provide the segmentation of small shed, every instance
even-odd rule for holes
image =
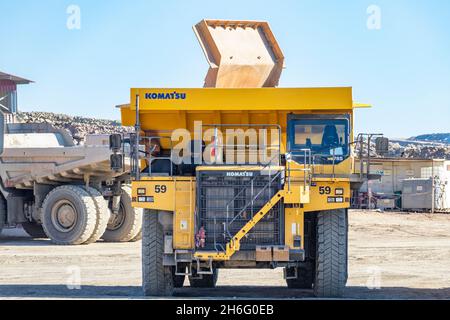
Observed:
[[[29,84],[33,81],[5,73],[0,71],[0,110],[4,113],[11,113],[13,114],[17,112],[17,86],[20,85]]]

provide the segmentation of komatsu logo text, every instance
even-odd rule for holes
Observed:
[[[252,172],[227,172],[226,176],[229,177],[253,177],[254,175],[254,173]]]
[[[164,93],[146,93],[145,95],[145,99],[152,100],[184,100],[187,98],[187,94],[185,93],[181,93],[174,91],[176,92]]]

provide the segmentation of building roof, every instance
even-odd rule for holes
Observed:
[[[29,80],[19,77],[9,74],[5,73],[0,71],[0,80],[9,80],[15,82],[17,85],[28,84],[32,83],[34,81]]]

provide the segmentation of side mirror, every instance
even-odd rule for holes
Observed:
[[[123,155],[119,154],[112,154],[110,158],[111,169],[117,172],[121,171],[123,168]]]
[[[384,137],[377,137],[375,141],[376,147],[376,151],[379,155],[383,156],[389,153],[389,139]]]
[[[119,152],[121,150],[122,146],[122,135],[120,134],[112,134],[111,136],[110,134],[110,139],[109,143],[110,145],[110,149],[115,152]]]

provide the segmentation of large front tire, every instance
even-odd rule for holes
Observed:
[[[172,296],[174,291],[174,286],[173,267],[163,265],[164,245],[164,234],[163,227],[159,221],[158,212],[154,211],[145,211],[143,218],[143,230],[142,253],[142,283],[143,291],[145,296]]]
[[[317,235],[316,258],[316,272],[314,288],[315,297],[332,298],[337,298],[342,296],[347,282],[347,262],[348,256],[347,252],[348,232],[347,209],[336,210],[319,212],[317,219]]]
[[[120,208],[118,214],[111,214],[111,218],[102,237],[107,242],[128,242],[133,240],[139,238],[139,234],[142,228],[142,214],[143,210],[140,208],[133,208],[132,204],[131,187],[125,185],[122,189],[122,193],[120,201]]]
[[[86,243],[94,232],[97,221],[97,215],[95,203],[90,195],[84,188],[77,186],[61,186],[52,190],[47,196],[44,201],[42,210],[43,210],[42,220],[45,233],[52,242],[58,245],[78,245]]]

